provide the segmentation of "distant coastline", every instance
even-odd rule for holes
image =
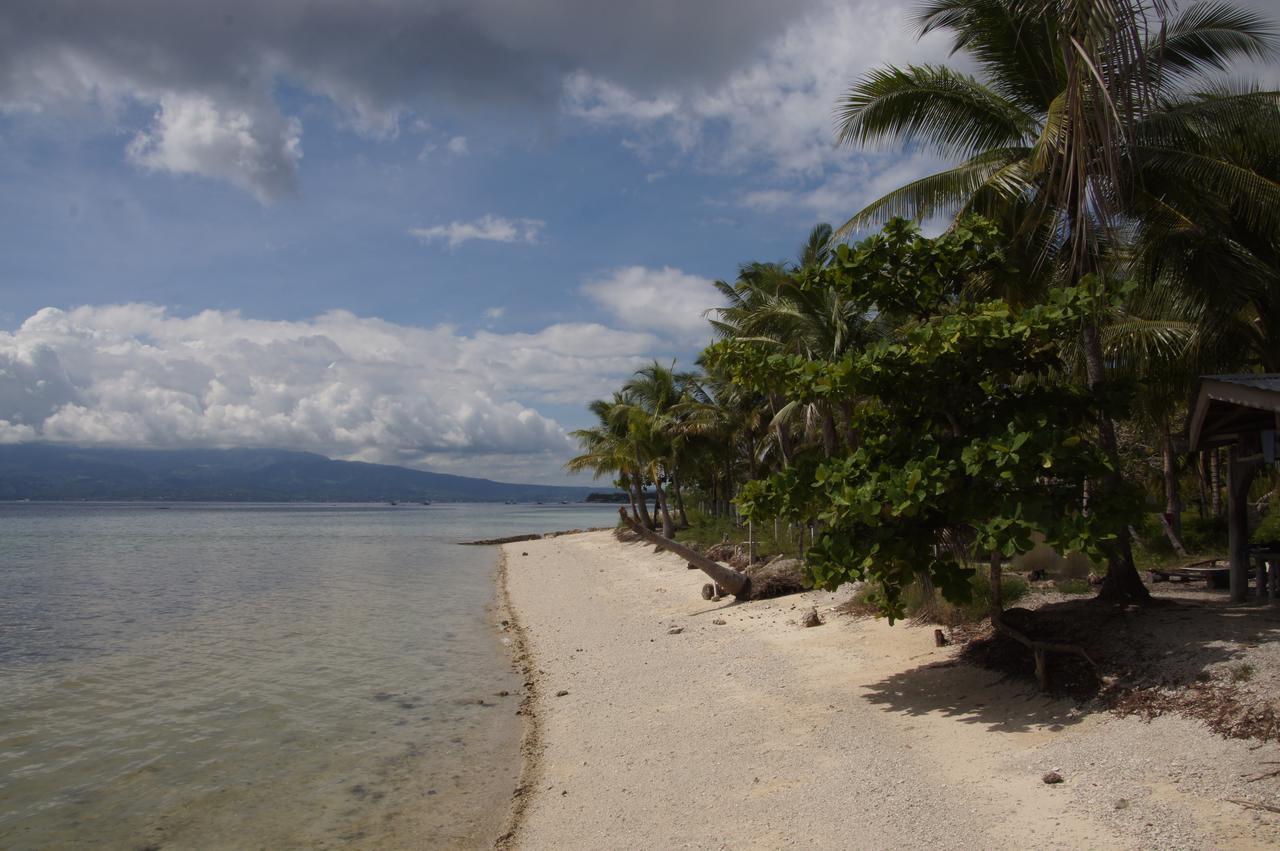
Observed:
[[[513,483],[377,464],[334,460],[313,453],[268,449],[139,450],[95,448],[33,443],[0,446],[0,501],[100,502],[141,501],[308,503],[391,503],[406,504],[430,502],[483,503],[578,503],[608,495],[607,488]]]

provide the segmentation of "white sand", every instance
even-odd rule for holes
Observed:
[[[1226,802],[1231,797],[1276,804],[1278,780],[1245,782],[1278,756],[1277,747],[1218,739],[1192,722],[1167,718],[1148,724],[1045,699],[1024,683],[997,682],[997,674],[950,661],[953,649],[933,647],[932,630],[837,616],[828,611],[840,598],[820,592],[746,604],[704,602],[697,593],[705,578],[672,556],[598,532],[506,546],[507,588],[531,655],[532,706],[537,718],[513,844],[523,848],[886,848],[1169,848],[1275,847],[1280,841],[1280,817]],[[799,627],[799,616],[815,604],[828,622],[811,630]],[[1048,769],[1059,769],[1066,782],[1049,787],[1040,780]]]

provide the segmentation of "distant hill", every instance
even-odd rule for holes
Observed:
[[[84,448],[47,444],[0,444],[0,500],[117,500],[160,499],[206,501],[461,501],[468,502],[583,501],[598,488],[514,484],[384,465],[332,460],[313,453],[279,450],[239,449],[215,450],[139,450]]]

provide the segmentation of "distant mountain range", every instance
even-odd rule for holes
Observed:
[[[242,449],[208,450],[141,450],[82,448],[48,444],[0,444],[0,500],[128,500],[151,499],[210,501],[462,501],[471,502],[582,501],[600,488],[514,484],[384,465],[332,460],[318,454],[280,450]]]

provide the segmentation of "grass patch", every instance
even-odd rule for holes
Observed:
[[[675,539],[679,542],[705,550],[726,540],[733,544],[744,543],[748,540],[748,530],[745,525],[739,526],[729,517],[713,517],[696,510],[688,511],[690,524],[688,528],[676,530]],[[780,537],[775,539],[773,523],[761,523],[756,530],[758,556],[767,557],[780,553],[795,557],[798,551],[798,544],[783,527]]]

